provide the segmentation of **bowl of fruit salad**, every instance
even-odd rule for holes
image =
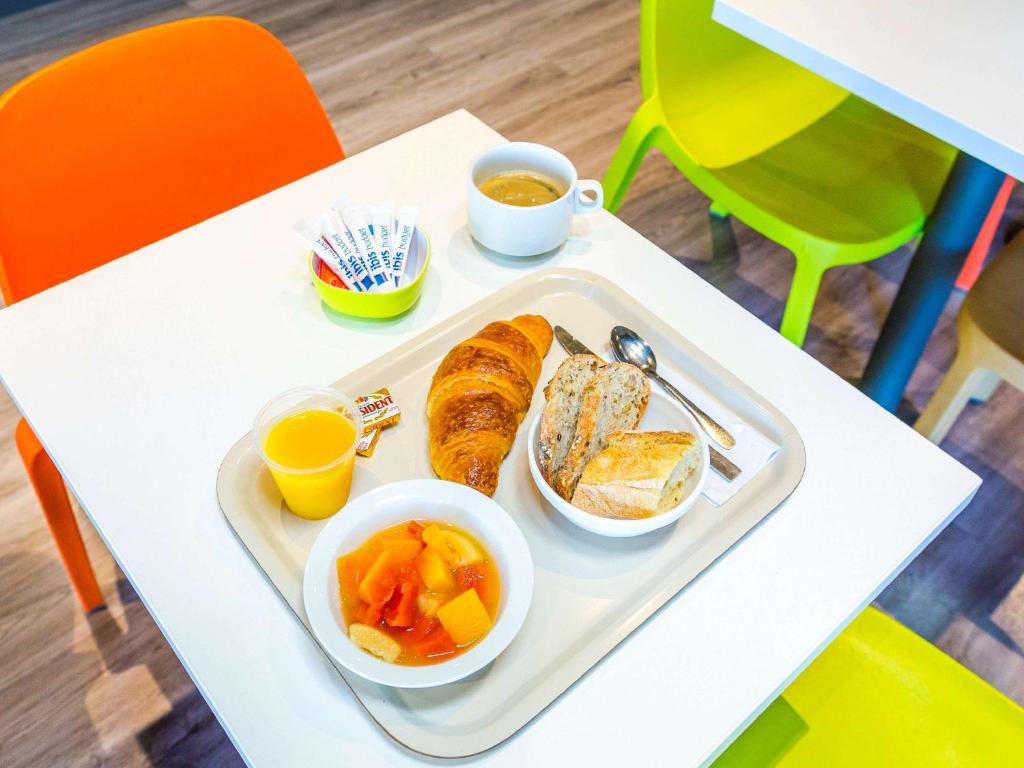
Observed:
[[[379,684],[405,688],[420,688],[446,684],[468,676],[490,663],[508,646],[524,622],[533,593],[533,565],[528,546],[516,523],[495,501],[466,486],[439,480],[410,480],[384,485],[351,501],[322,529],[311,550],[304,574],[304,605],[312,629],[323,648],[344,668]]]

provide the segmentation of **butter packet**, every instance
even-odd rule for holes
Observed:
[[[362,456],[368,457],[372,456],[380,437],[380,433],[386,428],[399,422],[401,414],[400,409],[387,387],[383,387],[373,392],[355,398],[355,405],[359,408],[363,421],[363,433],[357,443],[356,453]]]
[[[381,430],[377,428],[373,428],[366,432],[362,435],[356,445],[356,453],[367,458],[372,456],[380,437]]]

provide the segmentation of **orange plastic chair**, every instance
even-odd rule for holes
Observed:
[[[0,97],[0,287],[9,305],[345,158],[343,150],[316,95],[295,59],[275,37],[255,24],[236,18],[206,17],[165,24],[115,38],[58,61],[17,83]],[[86,611],[104,603],[57,468],[23,419],[17,427],[16,442],[77,595]]]

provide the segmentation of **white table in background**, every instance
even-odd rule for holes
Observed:
[[[713,19],[1011,176],[1024,179],[1024,80],[1020,48],[1024,33],[1024,13],[1019,0],[860,0],[714,0]]]
[[[806,665],[971,498],[980,481],[972,474],[605,211],[576,221],[577,238],[545,260],[514,261],[480,255],[465,232],[464,178],[470,158],[502,137],[462,110],[362,153],[0,312],[0,375],[175,651],[246,760],[256,766],[414,765],[425,761],[397,746],[372,723],[230,530],[218,508],[213,487],[221,459],[268,397],[295,384],[331,382],[531,270],[555,266],[587,268],[620,284],[777,405],[799,429],[807,447],[807,473],[789,500],[517,736],[470,762],[491,765],[695,765],[712,757]],[[369,323],[326,315],[309,284],[303,254],[290,230],[291,221],[322,209],[342,189],[365,202],[390,197],[417,204],[435,250],[423,297],[408,315],[391,323]]]
[[[1024,15],[1019,0],[862,0],[715,0],[712,16],[717,21],[962,150],[931,216],[866,368],[860,388],[885,407],[894,411],[950,294],[970,248],[1006,174],[1024,179],[1024,68],[1021,64],[1020,42],[1024,37]]]

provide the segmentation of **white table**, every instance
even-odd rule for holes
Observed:
[[[968,252],[1006,174],[1024,179],[1024,70],[1020,63],[1020,42],[1024,37],[1024,18],[1018,0],[862,0],[715,0],[712,16],[717,21],[962,150],[941,194],[866,368],[860,388],[889,410],[895,409],[950,294]]]
[[[470,762],[492,765],[586,764],[693,765],[709,759],[749,722],[971,498],[980,481],[972,474],[605,211],[577,222],[579,237],[549,259],[517,262],[479,255],[465,231],[464,176],[470,157],[502,138],[466,112],[459,111],[0,312],[0,375],[191,676],[248,762],[258,766],[370,766],[424,762],[393,743],[371,722],[235,537],[218,510],[213,487],[221,459],[268,397],[295,384],[330,382],[531,270],[557,265],[589,269],[617,281],[788,413],[806,441],[807,474],[792,498],[525,729],[502,746]],[[343,189],[362,202],[391,196],[419,204],[435,250],[425,294],[409,315],[390,323],[366,323],[327,316],[313,293],[290,223],[323,207]]]
[[[1024,17],[1018,0],[863,0],[859,3],[834,0],[715,0],[712,16],[717,21],[1012,176],[1024,179],[1024,98],[1024,70],[1020,57],[1020,42],[1024,37]]]

